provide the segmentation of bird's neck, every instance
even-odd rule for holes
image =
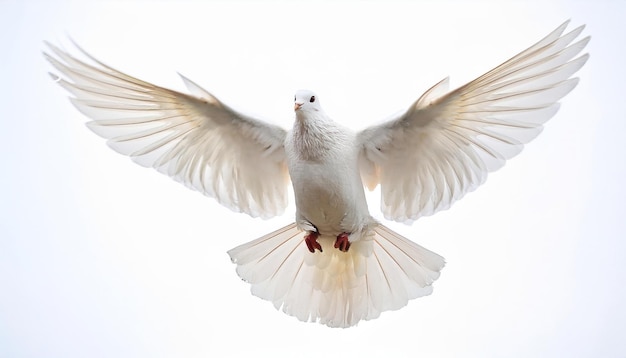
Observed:
[[[293,134],[294,148],[301,159],[312,160],[320,159],[327,155],[341,129],[329,118],[322,113],[315,112],[313,113],[297,113],[293,129]]]

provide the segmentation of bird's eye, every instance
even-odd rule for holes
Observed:
[[[315,102],[315,96],[311,96],[310,98],[310,102],[312,103]]]

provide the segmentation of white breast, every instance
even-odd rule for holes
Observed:
[[[288,166],[293,185],[298,215],[314,225],[321,234],[337,235],[343,232],[352,232],[364,219],[370,217],[358,168],[358,152],[354,145],[355,135],[349,130],[336,126],[331,126],[327,123],[323,128],[295,128],[288,137],[286,143],[286,148],[288,155]],[[322,129],[326,131],[321,136],[318,131]]]

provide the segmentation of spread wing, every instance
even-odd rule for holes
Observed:
[[[539,42],[490,71],[458,89],[448,92],[448,79],[444,79],[425,93],[405,112],[391,121],[366,129],[359,133],[361,174],[369,189],[381,184],[381,208],[386,218],[398,221],[410,221],[449,208],[451,204],[484,182],[488,173],[498,169],[522,150],[524,144],[535,138],[542,131],[542,125],[556,113],[559,107],[558,101],[576,86],[578,78],[569,78],[585,64],[588,54],[575,58],[588,43],[589,37],[573,43],[583,30],[584,25],[564,35],[567,21]]]
[[[53,79],[72,94],[71,101],[84,114],[93,120],[87,124],[92,131],[108,140],[108,145],[117,152],[129,156],[137,163],[146,167],[152,167],[182,183],[211,197],[232,210],[266,218],[281,214],[287,205],[287,191],[289,180],[283,147],[286,131],[281,128],[240,114],[230,108],[189,80],[181,76],[193,96],[153,85],[127,75],[107,66],[85,53],[90,63],[85,62],[48,43],[52,55],[44,54],[48,61],[61,73],[62,77],[52,74]]]

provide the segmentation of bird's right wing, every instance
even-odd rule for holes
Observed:
[[[44,53],[48,61],[62,74],[63,78],[51,73],[53,79],[72,94],[71,101],[84,114],[93,120],[87,124],[92,131],[108,140],[108,145],[117,152],[129,156],[137,163],[146,167],[152,167],[186,185],[216,199],[221,204],[235,211],[266,218],[281,214],[287,206],[287,192],[289,180],[285,159],[284,142],[286,130],[243,115],[226,106],[213,96],[186,78],[181,76],[193,96],[160,87],[134,78],[105,65],[86,53],[93,65],[80,60],[53,45],[47,44],[54,56]]]

